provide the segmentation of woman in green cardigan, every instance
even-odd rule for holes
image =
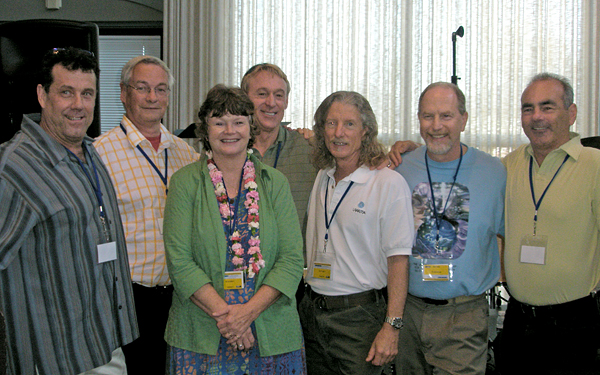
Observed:
[[[171,177],[164,219],[164,238],[169,272],[175,289],[165,336],[170,347],[170,374],[306,374],[303,339],[295,303],[295,294],[303,269],[302,238],[287,179],[278,171],[261,163],[251,152],[256,127],[252,120],[254,105],[241,89],[218,85],[210,90],[199,112],[200,124],[198,130],[206,155],[198,161],[179,170]]]

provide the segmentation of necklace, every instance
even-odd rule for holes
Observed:
[[[248,241],[248,250],[244,249],[241,242],[241,236],[238,230],[236,230],[237,222],[237,215],[238,199],[241,193],[241,189],[238,190],[238,196],[235,200],[233,213],[231,210],[229,200],[224,182],[222,173],[218,168],[213,160],[211,151],[205,152],[208,158],[207,163],[211,180],[215,189],[215,193],[223,223],[228,229],[229,237],[232,244],[229,250],[233,254],[232,262],[235,266],[235,270],[246,270],[249,278],[253,278],[260,269],[266,267],[261,252],[259,234],[259,194],[257,188],[254,164],[249,157],[253,150],[248,150],[248,154],[242,170],[242,174],[240,178],[240,185],[247,191],[244,202],[244,205],[247,210],[247,223],[251,233],[251,237]],[[251,255],[247,266],[243,258],[245,254]]]

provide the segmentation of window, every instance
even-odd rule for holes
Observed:
[[[100,84],[101,134],[120,124],[122,117],[125,112],[120,99],[120,79],[121,71],[126,62],[135,56],[144,55],[151,55],[160,58],[161,41],[160,36],[135,36],[113,35],[100,35],[99,40]]]

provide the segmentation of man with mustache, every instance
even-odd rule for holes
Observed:
[[[163,215],[170,177],[180,168],[197,160],[199,156],[187,143],[170,133],[161,123],[167,108],[169,95],[174,80],[169,68],[162,60],[152,56],[137,56],[123,66],[121,77],[121,98],[126,112],[120,125],[98,137],[94,143],[114,182],[125,233],[132,275],[133,288],[140,333],[140,338],[123,348],[130,375],[165,374],[166,347],[164,336],[173,290],[166,263],[162,229]]]
[[[465,96],[456,85],[444,81],[430,84],[419,97],[418,115],[421,135],[426,145],[402,156],[402,164],[395,169],[406,179],[412,194],[416,238],[409,261],[409,290],[404,315],[405,326],[399,337],[399,350],[395,363],[396,373],[409,375],[438,373],[467,374],[485,374],[488,346],[488,305],[485,292],[496,284],[500,275],[500,265],[497,235],[504,235],[504,199],[506,172],[500,161],[479,150],[461,143],[461,134],[464,130],[468,119]]]

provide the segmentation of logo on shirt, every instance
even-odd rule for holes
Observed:
[[[364,215],[366,215],[366,212],[361,208],[364,208],[365,204],[362,201],[358,203],[357,208],[355,208],[351,211]]]

